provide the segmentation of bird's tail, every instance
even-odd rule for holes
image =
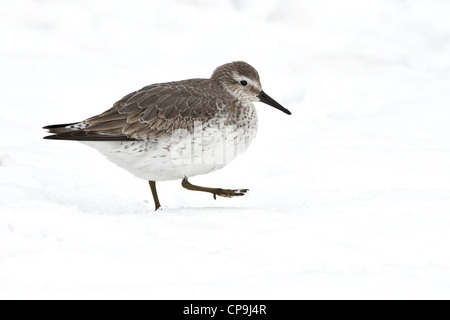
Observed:
[[[86,122],[78,122],[74,123],[65,124],[49,125],[42,128],[47,130],[54,135],[45,136],[44,139],[59,140],[91,141],[133,141],[137,139],[130,137],[123,134],[102,134],[95,131],[87,131],[85,130],[88,126]]]
[[[43,138],[45,139],[60,139],[66,135],[63,134],[66,134],[78,131],[83,129],[86,125],[82,122],[76,122],[74,123],[52,125],[51,125],[43,127],[43,129],[47,129],[49,133],[53,133],[55,135],[50,135]]]

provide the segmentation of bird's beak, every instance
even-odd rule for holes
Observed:
[[[262,90],[258,96],[261,102],[265,103],[289,115],[291,115],[291,112],[287,109],[282,106],[277,102],[269,96],[263,91]]]

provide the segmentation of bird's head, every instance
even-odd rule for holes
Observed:
[[[236,61],[218,67],[211,76],[211,80],[216,82],[220,85],[236,99],[243,102],[263,102],[285,113],[291,115],[290,111],[282,106],[263,91],[260,81],[259,75],[255,68],[243,61]]]

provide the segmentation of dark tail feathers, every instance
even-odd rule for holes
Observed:
[[[117,135],[110,135],[100,134],[95,132],[89,131],[85,131],[82,129],[76,127],[75,125],[79,124],[79,121],[74,123],[51,125],[43,127],[43,129],[47,129],[49,132],[55,134],[53,135],[46,136],[42,139],[61,140],[65,140],[88,141],[132,141],[137,139],[131,138],[121,134]]]

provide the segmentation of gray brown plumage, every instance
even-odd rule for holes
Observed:
[[[252,101],[262,101],[288,114],[291,113],[262,91],[259,76],[256,70],[245,62],[234,62],[218,67],[209,79],[194,79],[149,85],[127,95],[115,103],[109,110],[80,122],[43,127],[52,134],[44,139],[71,140],[84,141],[104,154],[112,161],[139,177],[150,181],[161,180],[186,179],[190,176],[209,172],[222,167],[227,163],[215,164],[207,163],[209,154],[218,145],[203,142],[203,137],[214,135],[228,143],[226,151],[233,146],[238,146],[238,151],[234,150],[234,157],[245,149],[256,133],[257,119]],[[172,133],[181,131],[186,138],[184,142],[184,152],[193,143],[203,146],[199,154],[194,154],[194,157],[201,157],[205,163],[188,163],[176,164],[177,160],[188,161],[187,157],[175,159],[171,139]],[[201,123],[201,135],[194,135],[195,126]],[[234,192],[217,192],[218,195],[229,196]],[[194,190],[200,190],[186,181],[184,184]],[[151,183],[152,191],[155,197],[157,187]],[[232,135],[223,133],[227,130],[236,133]],[[234,195],[242,195],[241,191]],[[157,158],[165,159],[158,162]]]

